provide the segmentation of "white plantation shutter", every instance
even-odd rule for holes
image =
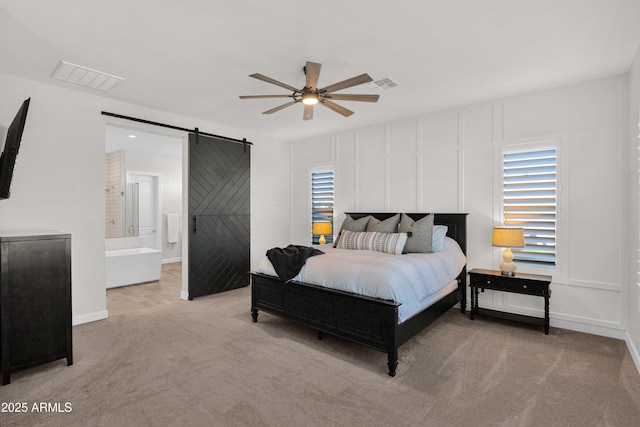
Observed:
[[[525,238],[525,248],[512,248],[515,261],[530,263],[541,266],[555,266],[556,254],[556,148],[548,148],[547,149],[507,152],[503,156],[503,205],[504,225],[523,227]]]
[[[311,178],[311,221],[312,227],[314,222],[330,222],[333,230],[334,189],[334,171],[323,171],[321,172],[313,172]],[[320,235],[314,235],[311,231],[312,235],[312,243],[317,245]],[[326,243],[333,243],[333,235],[325,235]]]

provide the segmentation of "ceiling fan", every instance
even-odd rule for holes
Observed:
[[[263,112],[263,114],[271,114],[300,102],[304,104],[303,120],[309,120],[313,118],[313,107],[316,103],[322,105],[346,117],[351,116],[354,112],[333,102],[333,100],[349,101],[372,102],[377,102],[380,95],[350,94],[340,94],[332,93],[344,89],[373,81],[373,80],[367,73],[321,88],[317,88],[317,84],[321,68],[321,64],[307,61],[304,70],[306,77],[306,85],[301,90],[258,73],[249,76],[281,87],[293,92],[288,95],[258,95],[240,96],[241,99],[278,98],[292,98],[293,100],[287,103]]]

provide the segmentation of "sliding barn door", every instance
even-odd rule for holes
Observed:
[[[190,221],[189,232],[189,299],[242,287],[249,285],[250,251],[250,146],[218,139],[191,134],[189,138],[189,211]]]

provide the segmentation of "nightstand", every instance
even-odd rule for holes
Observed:
[[[470,314],[471,320],[474,320],[476,314],[480,314],[492,316],[510,320],[514,320],[537,324],[544,324],[545,334],[548,335],[549,331],[549,301],[551,294],[549,286],[553,277],[544,275],[518,273],[514,276],[503,276],[500,271],[476,269],[473,269],[468,273],[470,277],[471,299],[471,310]],[[484,293],[484,289],[544,297],[545,310],[544,319],[499,311],[486,309],[480,309],[478,306],[478,294],[481,289]]]

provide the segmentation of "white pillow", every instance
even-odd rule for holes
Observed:
[[[432,246],[432,252],[439,252],[443,251],[444,247],[444,239],[448,230],[448,226],[438,225],[433,225]]]
[[[343,230],[337,244],[337,249],[365,250],[369,250],[398,255],[402,253],[407,240],[407,233],[394,233],[372,232],[355,232]]]

